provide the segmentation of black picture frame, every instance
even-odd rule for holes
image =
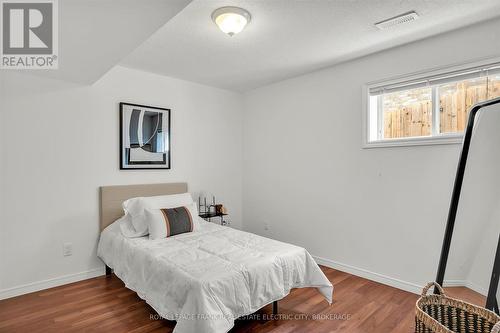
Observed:
[[[120,143],[119,164],[120,170],[167,170],[171,169],[171,110],[167,108],[137,104],[123,102],[119,102],[119,133],[120,137],[119,141]],[[149,109],[147,110],[154,110],[162,114],[162,124],[164,121],[168,122],[166,128],[168,132],[166,138],[167,143],[165,146],[166,150],[163,154],[163,160],[132,162],[130,160],[130,147],[124,147],[124,133],[128,133],[130,129],[124,129],[125,124],[124,119],[126,108],[136,108],[139,110]]]

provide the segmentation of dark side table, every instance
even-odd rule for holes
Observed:
[[[218,213],[212,212],[210,213],[205,213],[199,214],[199,218],[200,217],[210,222],[212,218],[220,218],[220,225],[226,225],[226,223],[224,220],[224,216],[229,215],[224,213]]]

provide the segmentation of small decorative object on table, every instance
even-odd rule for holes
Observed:
[[[224,220],[224,216],[228,215],[225,207],[221,204],[216,204],[215,196],[212,195],[212,204],[207,204],[207,198],[208,194],[201,192],[199,198],[199,216],[207,221],[211,221],[211,218],[218,217],[220,218],[220,225],[225,225],[228,223]]]
[[[500,333],[500,316],[491,311],[460,300],[448,297],[438,283],[431,282],[424,288],[421,296],[416,305],[415,332],[418,333]],[[431,295],[427,295],[428,290],[434,285],[439,293]]]

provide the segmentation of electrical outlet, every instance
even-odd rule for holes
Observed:
[[[270,227],[268,222],[265,222],[264,225],[264,230],[269,231]]]
[[[72,254],[72,243],[64,243],[63,246],[63,256],[71,256]]]

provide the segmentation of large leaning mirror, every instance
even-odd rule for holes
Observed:
[[[482,306],[486,305],[495,260],[498,249],[500,230],[500,102],[482,108],[477,112],[471,138],[458,208],[443,282],[448,295]],[[496,300],[500,299],[500,292],[496,292]]]

